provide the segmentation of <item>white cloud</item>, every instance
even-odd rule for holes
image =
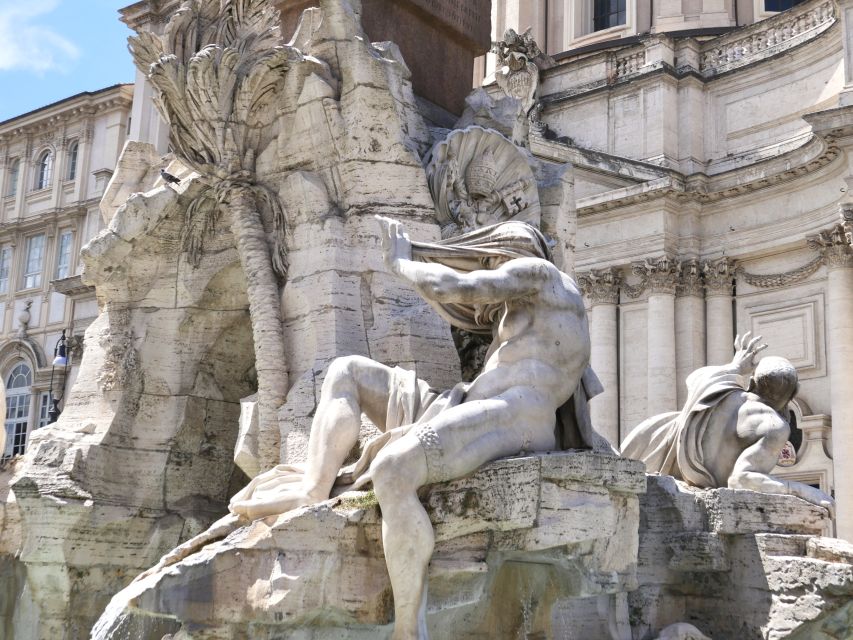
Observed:
[[[25,70],[40,73],[51,70],[67,68],[69,62],[75,60],[80,54],[79,49],[70,41],[49,27],[39,23],[38,19],[54,10],[60,0],[0,0],[0,70]]]

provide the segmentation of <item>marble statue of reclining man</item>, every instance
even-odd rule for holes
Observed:
[[[787,405],[798,391],[798,372],[788,360],[778,357],[765,357],[756,365],[753,357],[767,345],[760,344],[761,336],[750,339],[749,333],[735,340],[735,356],[728,365],[703,367],[693,372],[687,379],[687,400],[682,410],[652,417],[637,426],[621,444],[622,456],[644,461],[649,473],[667,474],[700,488],[726,487],[778,494],[792,494],[833,511],[834,503],[831,497],[819,490],[803,483],[772,478],[769,474],[790,435],[790,428],[784,412]]]
[[[328,499],[335,483],[359,487],[371,480],[382,512],[384,550],[395,601],[395,638],[427,638],[425,618],[427,571],[435,539],[429,518],[416,493],[423,485],[463,477],[491,460],[521,452],[586,447],[613,450],[591,427],[585,400],[601,390],[589,365],[590,343],[583,301],[575,282],[552,264],[546,240],[536,228],[524,222],[504,222],[434,244],[412,243],[396,221],[378,217],[387,269],[407,282],[449,321],[460,328],[492,333],[493,339],[482,372],[471,382],[439,394],[410,372],[357,356],[339,358],[329,366],[312,426],[305,465],[281,465],[258,476],[231,501],[230,510],[244,522]],[[164,558],[159,566],[175,562],[240,523],[232,514]],[[383,432],[365,445],[361,460],[341,472],[342,465],[358,439],[363,413]]]

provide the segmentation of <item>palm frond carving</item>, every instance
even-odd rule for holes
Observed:
[[[286,277],[287,257],[285,246],[286,218],[276,194],[257,182],[255,160],[275,138],[276,103],[290,65],[302,61],[301,52],[282,43],[279,12],[266,0],[185,0],[170,20],[162,36],[145,31],[129,39],[129,47],[137,67],[145,73],[156,90],[155,104],[170,127],[170,140],[177,157],[200,174],[208,188],[189,206],[181,241],[191,264],[198,266],[205,240],[223,217],[230,225],[247,279],[255,345],[261,427],[261,464],[265,467],[278,462],[277,410],[284,401],[288,385],[285,365],[278,279]],[[274,230],[271,247],[262,223],[262,212],[267,212],[273,220]]]

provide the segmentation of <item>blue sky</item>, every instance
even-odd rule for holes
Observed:
[[[0,122],[81,92],[95,90],[119,83],[133,82],[135,73],[125,42],[131,31],[118,20],[118,9],[132,4],[134,0],[0,0]]]

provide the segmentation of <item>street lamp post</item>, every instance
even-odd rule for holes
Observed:
[[[54,398],[53,393],[53,380],[56,366],[63,367],[67,370],[68,363],[66,330],[63,328],[61,337],[58,340],[54,349],[54,358],[52,364],[49,392],[51,406],[48,412],[49,423],[51,424],[56,422],[61,414],[61,410],[59,404],[64,394],[64,386],[65,378],[63,378],[63,394],[58,398]]]

